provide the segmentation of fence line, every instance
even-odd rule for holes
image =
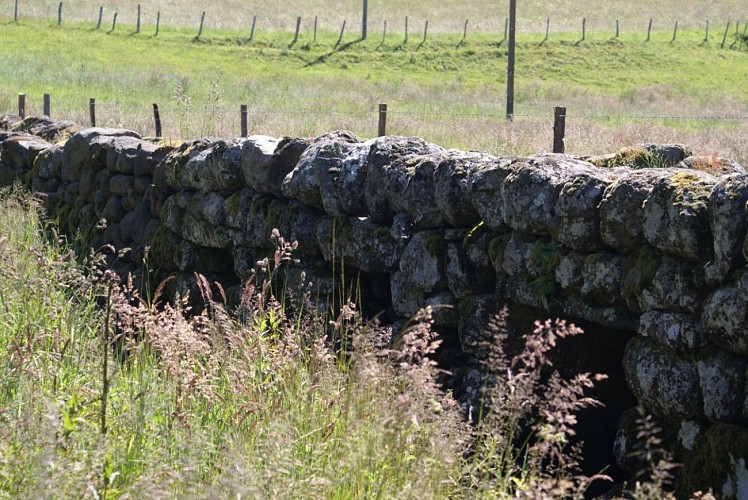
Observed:
[[[740,28],[741,19],[737,19],[734,31],[730,36],[732,21],[728,19],[720,48],[725,49],[728,38],[733,41],[726,47],[732,50],[748,48],[748,35],[746,31],[747,26],[744,21],[742,34]],[[682,31],[681,20],[676,19],[673,24],[661,31],[666,32],[672,26],[671,44],[675,43],[678,32]],[[367,17],[366,0],[362,0],[364,4],[361,35],[358,40],[366,40],[366,29]],[[587,17],[582,17],[581,22],[581,39],[577,40],[578,45],[587,40]],[[135,26],[135,35],[141,33],[141,7],[138,3],[137,8]],[[194,39],[199,40],[202,36],[206,18],[206,12],[202,11],[197,35]],[[646,30],[645,42],[651,42],[654,18],[649,18]],[[619,18],[608,23],[615,34],[613,38],[619,38],[620,30]],[[253,41],[258,17],[255,13],[251,18],[251,28],[248,41]],[[299,37],[299,29],[302,17],[296,16],[295,32],[291,46],[295,45]],[[547,17],[545,23],[545,32],[540,44],[548,42],[551,18]],[[466,18],[462,33],[462,39],[457,43],[458,47],[464,46],[468,31],[468,22]],[[63,2],[59,2],[57,13],[57,26],[62,25],[63,19]],[[423,39],[418,47],[426,43],[429,24],[429,19],[425,19]],[[710,19],[706,19],[703,43],[708,43]],[[18,22],[19,12],[18,0],[14,1],[13,21]],[[99,6],[96,27],[97,31],[102,23],[103,6]],[[408,40],[408,16],[405,16],[404,35],[403,46]],[[161,12],[158,10],[156,20],[156,37],[159,31],[161,22]],[[500,45],[507,40],[507,33],[508,17],[504,24],[504,38],[497,43]],[[347,20],[343,20],[343,25],[336,47],[341,43]],[[314,15],[314,44],[317,40],[317,15]],[[115,31],[117,14],[115,11],[111,32]],[[386,35],[387,18],[383,18],[385,34]],[[565,35],[572,31],[564,31]]]
[[[565,148],[565,127],[567,118],[579,120],[685,120],[748,122],[748,116],[690,115],[670,116],[648,115],[627,115],[568,113],[566,107],[555,107],[552,113],[521,113],[512,115],[517,118],[538,118],[546,120],[553,116],[553,137],[552,152],[563,153]],[[286,115],[344,116],[356,118],[371,117],[373,123],[377,123],[377,136],[387,135],[388,114],[397,117],[468,117],[500,120],[506,116],[501,112],[491,113],[482,112],[464,113],[444,111],[421,111],[390,109],[386,103],[380,103],[375,110],[344,110],[338,111],[314,108],[290,110],[274,109],[271,113]],[[236,113],[240,127],[240,136],[245,137],[249,134],[248,119],[250,112],[248,105],[242,104],[236,109],[230,108],[222,104],[211,105],[206,110],[216,122],[221,122],[216,117],[217,113],[232,115]],[[156,137],[162,137],[162,124],[161,115],[158,103],[153,103],[153,124]],[[23,120],[27,115],[27,94],[18,93],[18,114]],[[97,126],[96,98],[89,98],[89,106],[90,126]],[[44,115],[51,118],[51,94],[45,93],[43,97]],[[192,111],[182,108],[183,112]]]

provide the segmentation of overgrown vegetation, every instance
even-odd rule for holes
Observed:
[[[581,332],[563,323],[537,323],[521,354],[509,361],[499,349],[506,330],[503,316],[492,326],[496,334],[485,368],[488,376],[481,418],[469,426],[462,409],[436,384],[438,369],[430,358],[439,343],[427,308],[393,339],[392,330],[364,321],[354,304],[347,304],[333,319],[304,305],[304,300],[282,304],[271,294],[272,282],[247,281],[238,312],[230,314],[211,294],[211,285],[198,275],[205,310],[198,314],[184,310],[184,302],[143,301],[128,282],[121,284],[93,254],[82,268],[28,195],[6,190],[0,200],[0,495],[12,497],[157,497],[161,496],[389,498],[438,497],[578,496],[591,479],[577,475],[578,450],[571,445],[576,410],[595,403],[583,393],[599,376],[585,374],[565,382],[552,372],[546,353],[562,337]],[[291,259],[292,246],[275,233],[277,251],[264,265],[268,276]],[[347,340],[331,346],[330,338]]]

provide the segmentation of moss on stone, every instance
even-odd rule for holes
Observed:
[[[663,166],[656,156],[644,148],[634,147],[626,147],[618,151],[612,160],[608,161],[606,166],[610,168],[621,167],[625,166],[636,169],[651,168],[658,168]]]
[[[430,257],[438,257],[443,256],[445,251],[446,247],[443,234],[440,232],[431,232],[424,238],[423,242],[424,246],[429,253]]]
[[[708,201],[713,185],[704,183],[704,179],[696,174],[689,172],[678,172],[673,175],[670,180],[675,189],[672,196],[672,202],[675,207],[680,207],[687,206],[695,211],[707,209]]]
[[[238,217],[241,208],[242,192],[238,191],[226,199],[225,205],[227,214],[230,218],[234,218]]]
[[[641,293],[641,291],[651,284],[662,263],[662,255],[655,249],[648,245],[643,245],[629,255],[624,265],[623,276],[621,287],[622,296],[626,299],[627,303],[637,302],[637,298]]]
[[[503,259],[504,251],[509,240],[512,234],[504,234],[491,239],[488,245],[488,251],[489,257],[495,268],[497,267],[495,263],[500,263]]]
[[[728,499],[738,499],[737,491],[734,484],[731,494],[724,487],[730,484],[728,476],[735,473],[736,466],[742,458],[742,467],[748,467],[748,430],[734,425],[718,423],[706,432],[700,445],[685,457],[685,461],[676,486],[676,490],[679,498],[689,498],[691,494],[698,490],[705,491],[710,488],[718,497]],[[740,481],[740,477],[733,476],[732,480]],[[741,480],[748,481],[744,474]]]

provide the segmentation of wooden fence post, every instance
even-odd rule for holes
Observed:
[[[342,26],[339,37],[335,45],[335,48],[337,48],[340,44],[342,41],[346,25],[346,20],[344,20]]]
[[[60,25],[62,21],[62,14],[63,2],[59,2],[58,9],[58,25]]]
[[[51,96],[48,92],[43,95],[43,114],[46,116],[51,118]]]
[[[508,30],[509,24],[509,18],[505,18],[505,21],[504,34],[503,38],[499,43],[500,46],[503,42],[507,41]]]
[[[649,42],[651,38],[651,30],[653,21],[652,17],[651,19],[650,17],[647,32],[647,37],[645,41],[645,42]]]
[[[103,6],[100,6],[99,9],[98,19],[97,23],[96,30],[99,30],[101,26],[103,15]]]
[[[294,37],[289,47],[293,46],[298,40],[299,32],[300,28],[301,18],[300,16],[297,16],[295,28],[295,32]]]
[[[110,32],[114,32],[115,31],[117,18],[118,13],[116,11],[113,16],[113,20],[112,27]]]
[[[583,18],[582,23],[582,37],[580,41],[585,41],[586,37],[586,18]]]
[[[23,93],[19,93],[18,96],[18,114],[21,119],[24,119],[26,114],[25,97],[27,96]]]
[[[425,23],[423,40],[422,41],[419,45],[419,48],[425,44],[427,38],[428,26],[428,20],[426,20]]]
[[[137,14],[136,29],[136,33],[140,33],[141,25],[141,5],[137,3]]]
[[[616,19],[615,24],[615,38],[618,38],[619,36],[619,21],[620,20]]]
[[[565,127],[566,107],[554,107],[554,122],[553,129],[554,133],[553,148],[553,153],[564,153],[565,147]]]
[[[676,20],[675,23],[674,27],[673,36],[671,40],[671,43],[674,43],[675,39],[676,40],[678,28],[678,20]]]
[[[154,36],[158,36],[160,28],[160,11],[157,11],[156,28]]]
[[[313,43],[316,43],[317,41],[317,33],[318,17],[316,14],[314,18],[313,33]]]
[[[257,17],[258,16],[254,15],[252,21],[250,33],[250,36],[248,41],[250,42],[252,41],[254,36],[255,28]]]
[[[723,49],[726,42],[727,35],[729,31],[730,25],[731,24],[730,21],[728,21],[725,32],[723,38],[720,48]]]
[[[408,16],[405,16],[405,31],[404,44],[407,44],[408,40]]]
[[[95,98],[90,98],[89,103],[90,119],[91,127],[95,127],[96,125],[96,109]]]
[[[738,36],[739,34],[739,26],[740,20],[736,21],[736,24],[733,43],[730,45],[730,49],[732,49],[735,47],[739,40]]]
[[[15,0],[14,5],[14,21],[18,22],[17,21],[18,17],[18,9],[19,1],[17,0]]]
[[[384,22],[382,39],[381,44],[379,44],[383,46],[385,43],[387,31],[387,21],[385,18]]]
[[[386,135],[387,108],[387,104],[379,104],[378,127],[378,136],[380,137]]]
[[[199,39],[202,34],[204,23],[205,15],[205,11],[203,11],[201,15],[201,18],[198,33],[196,37],[196,39]]]
[[[540,42],[541,47],[548,39],[549,35],[549,30],[550,18],[547,18],[546,25],[545,35],[544,39]]]
[[[248,137],[248,107],[245,103],[240,106],[240,117],[241,137]]]
[[[705,32],[705,36],[703,42],[708,42],[709,38],[709,21],[707,18],[706,23]]]
[[[161,126],[161,122],[158,105],[157,103],[153,103],[153,110],[155,126],[156,133],[156,137],[161,137],[162,130]]]
[[[464,24],[463,35],[463,36],[461,40],[458,44],[458,46],[460,46],[465,43],[467,34],[468,24],[468,19],[466,19]]]
[[[514,82],[515,60],[516,9],[516,0],[510,0],[509,25],[508,55],[507,68],[507,81],[506,104],[506,118],[507,122],[512,122],[514,113]]]
[[[362,11],[362,31],[361,40],[366,40],[367,36],[368,13],[368,0],[363,0]]]

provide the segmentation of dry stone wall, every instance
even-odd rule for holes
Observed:
[[[322,305],[342,274],[359,277],[368,302],[393,322],[413,315],[421,306],[434,305],[437,328],[451,336],[456,354],[473,363],[485,356],[486,326],[504,303],[532,307],[630,336],[618,365],[624,372],[629,391],[668,428],[687,471],[699,470],[697,461],[712,452],[721,468],[702,477],[692,472],[681,488],[709,488],[733,498],[748,489],[748,238],[748,173],[729,159],[692,157],[686,147],[648,145],[590,159],[551,154],[528,158],[498,158],[484,153],[448,150],[416,138],[390,136],[364,140],[349,132],[333,132],[313,140],[259,136],[230,140],[202,139],[171,147],[122,129],[77,129],[72,123],[52,123],[43,118],[1,118],[0,125],[0,180],[4,185],[18,180],[39,194],[66,231],[86,233],[96,245],[130,250],[111,254],[113,264],[137,274],[145,258],[165,276],[172,275],[176,292],[191,289],[196,271],[227,286],[238,285],[249,276],[256,261],[272,252],[274,228],[288,241],[297,241],[300,264],[286,275],[293,287],[314,286]],[[615,442],[618,459],[624,466],[637,438],[625,414]],[[464,392],[475,391],[481,377],[473,371],[464,376]]]

